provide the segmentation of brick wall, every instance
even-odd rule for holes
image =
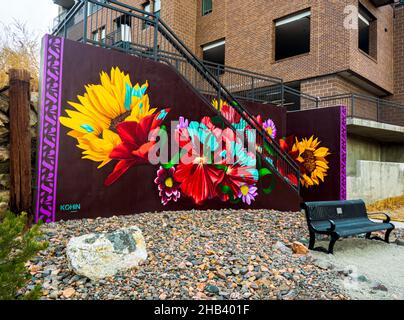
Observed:
[[[365,90],[359,86],[346,80],[340,76],[336,75],[329,75],[331,76],[317,77],[312,79],[306,80],[301,82],[301,92],[317,97],[323,97],[327,96],[343,94],[348,93],[355,93],[373,96],[376,96],[369,92]]]
[[[246,2],[241,0],[213,0],[213,12],[202,17],[202,0],[162,0],[161,17],[198,56],[202,56],[201,46],[219,39],[226,38],[226,64],[232,66],[250,70],[282,78],[287,82],[305,80],[350,70],[387,92],[400,91],[404,97],[404,86],[394,86],[393,57],[393,48],[397,53],[403,45],[404,40],[397,40],[393,47],[393,10],[391,6],[376,8],[367,0],[359,0],[377,19],[377,57],[370,57],[358,49],[358,30],[344,28],[344,21],[348,15],[344,11],[348,5],[358,5],[358,0],[292,0],[288,1],[274,0],[258,0]],[[274,60],[275,20],[308,8],[311,8],[311,47],[309,53],[278,61]],[[144,4],[145,0],[122,0],[132,6],[139,7]],[[396,83],[399,78],[404,84],[404,77],[398,68],[396,58]],[[396,29],[404,25],[397,18]]]
[[[161,9],[160,16],[169,27],[172,28],[177,35],[189,48],[195,52],[197,13],[197,0],[161,0]],[[142,6],[147,0],[123,0],[123,2],[138,8],[142,8]],[[152,7],[153,7],[154,0],[150,0]]]
[[[374,7],[369,0],[359,0],[377,19],[377,59],[370,56],[358,49],[358,30],[350,30],[349,35],[350,53],[349,57],[350,69],[366,79],[367,79],[390,93],[394,93],[393,64],[393,58],[394,54],[393,49],[393,36],[394,32],[393,23],[394,11],[391,6],[383,6],[379,8]],[[350,0],[351,4],[355,4],[358,0]]]
[[[376,96],[357,85],[337,75],[329,75],[331,76],[318,77],[301,82],[301,92],[316,97],[320,97],[332,96],[350,93],[353,93],[377,97]],[[336,105],[343,105],[347,106],[349,115],[365,118],[373,120],[377,120],[377,106],[375,103],[362,99],[356,99],[354,104],[356,108],[352,109],[352,102],[350,98],[339,99],[339,98],[334,100],[321,101],[319,105],[321,107]],[[301,100],[301,108],[304,109],[313,107],[313,103],[303,98]]]
[[[322,107],[338,105],[343,105],[348,107],[348,116],[383,122],[395,125],[404,126],[404,114],[401,108],[381,102],[378,108],[377,102],[371,99],[356,97],[353,104],[351,98],[337,98],[333,100],[320,100],[319,107]],[[306,80],[301,82],[301,92],[316,97],[324,97],[352,93],[373,97],[377,97],[370,92],[365,90],[359,86],[337,75],[332,75]],[[314,105],[312,101],[308,100],[303,97],[301,100],[301,108],[303,109],[312,108]]]
[[[377,9],[372,6],[368,0],[361,1],[377,18],[377,42],[378,54],[376,60],[359,51],[358,46],[358,31],[344,29],[344,20],[346,16],[344,10],[347,5],[357,4],[357,0],[303,0],[277,1],[257,0],[249,3],[239,0],[213,0],[213,13],[206,16],[201,16],[201,4],[202,0],[198,0],[197,38],[196,43],[197,48],[206,43],[226,37],[226,64],[283,78],[286,82],[306,79],[347,70],[352,70],[389,92],[393,92],[393,83],[392,72],[393,68],[392,53],[393,48],[392,33],[393,9],[389,6]],[[310,53],[278,61],[274,60],[274,20],[307,8],[311,8],[311,49]]]
[[[400,7],[396,8],[394,23],[394,95],[390,98],[393,100],[404,104],[404,6]]]

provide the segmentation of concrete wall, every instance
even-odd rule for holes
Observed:
[[[347,187],[348,199],[352,199],[361,198],[368,202],[374,202],[374,201],[404,194],[404,144],[392,144],[381,142],[350,134],[348,135],[347,174]]]
[[[404,194],[404,163],[397,163],[373,161],[364,161],[360,160],[356,162],[356,176],[347,176],[348,199],[356,199],[360,198],[369,203],[390,197],[397,196]]]
[[[381,161],[390,162],[400,162],[404,163],[404,145],[402,144],[392,144],[385,146],[382,148]]]
[[[381,147],[379,142],[369,139],[364,138],[357,136],[352,135],[348,135],[347,154],[347,176],[355,176],[357,173],[357,161],[361,160],[376,161],[381,161]]]

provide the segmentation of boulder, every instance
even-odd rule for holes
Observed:
[[[307,247],[302,244],[301,242],[296,241],[292,243],[292,249],[295,254],[300,254],[304,255],[308,254],[309,251]]]
[[[110,233],[94,233],[71,238],[66,249],[67,258],[71,269],[77,274],[85,276],[93,280],[97,280],[114,275],[119,272],[130,269],[139,265],[139,262],[146,260],[147,254],[144,239],[140,229],[135,226],[127,228],[123,228]]]

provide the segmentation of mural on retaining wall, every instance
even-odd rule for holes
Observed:
[[[77,140],[77,148],[82,150],[82,158],[100,163],[97,168],[101,168],[110,162],[114,162],[114,169],[106,178],[103,184],[107,187],[114,183],[118,183],[121,176],[132,167],[144,164],[150,164],[150,152],[157,143],[157,139],[152,134],[162,136],[162,129],[168,137],[166,126],[161,126],[170,109],[151,108],[149,96],[146,92],[148,85],[147,81],[141,86],[137,83],[133,87],[129,76],[116,67],[111,69],[110,75],[104,72],[100,73],[100,83],[86,85],[84,95],[77,95],[78,102],[69,101],[68,104],[76,110],[66,109],[67,116],[60,117],[61,124],[70,129],[68,135]],[[239,138],[231,129],[226,128],[220,118],[212,118],[205,116],[198,122],[180,117],[177,126],[176,136],[180,151],[167,163],[162,163],[153,182],[157,185],[163,206],[172,201],[176,202],[183,195],[192,199],[198,206],[208,199],[216,198],[234,203],[242,202],[251,205],[258,193],[257,182],[259,178],[271,174],[267,168],[257,167],[257,160],[255,154],[247,152]],[[214,100],[212,104],[220,111],[223,116],[239,130],[246,130],[249,126],[227,102]],[[258,115],[257,120],[274,140],[277,132],[276,126],[272,119],[262,120],[262,116]],[[201,157],[200,151],[205,149],[206,144],[209,148],[209,152]],[[273,187],[269,187],[262,190],[266,194],[270,193]],[[227,145],[226,151],[221,149],[221,145]],[[160,144],[159,148],[165,147]],[[184,149],[188,145],[188,150]]]
[[[339,199],[346,200],[346,142],[347,138],[346,125],[346,107],[341,106],[313,109],[289,112],[287,116],[287,137],[293,136],[294,138],[287,139],[281,143],[297,161],[300,165],[302,178],[301,184],[305,186],[301,191],[302,198],[306,201],[323,201]]]
[[[309,138],[303,138],[300,140],[294,136],[289,136],[288,138],[282,139],[280,141],[281,148],[290,154],[295,161],[299,164],[301,177],[300,182],[303,187],[308,188],[312,188],[318,186],[323,183],[329,168],[329,163],[326,159],[330,154],[329,149],[321,146],[321,141],[313,136]]]
[[[44,39],[43,56],[41,108],[38,151],[38,167],[36,201],[36,219],[46,221],[127,214],[150,211],[204,209],[239,208],[291,210],[299,210],[300,197],[281,179],[272,173],[253,152],[245,147],[245,142],[224,124],[223,118],[232,123],[237,129],[245,131],[251,129],[226,101],[213,100],[210,107],[193,88],[168,66],[154,61],[133,57],[117,51],[103,49],[47,35]],[[339,163],[328,159],[329,154],[337,154],[339,150],[328,147],[327,139],[309,139],[314,132],[308,127],[304,136],[296,135],[292,143],[286,128],[287,117],[286,109],[245,101],[245,105],[272,138],[282,142],[283,147],[291,153],[306,171],[305,185],[313,189],[322,187],[322,181],[326,181],[329,168]],[[211,152],[207,155],[197,153],[207,147]],[[176,122],[175,131],[170,125],[172,121]],[[79,68],[75,67],[82,61],[87,61]],[[264,145],[267,151],[271,153],[271,147]],[[293,177],[284,174],[293,182]]]

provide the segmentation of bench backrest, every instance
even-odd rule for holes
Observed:
[[[344,201],[332,201],[310,202],[306,202],[302,204],[302,209],[305,209],[306,217],[308,222],[313,221],[334,220],[358,218],[367,218],[367,213],[365,203],[361,200],[348,200]]]

